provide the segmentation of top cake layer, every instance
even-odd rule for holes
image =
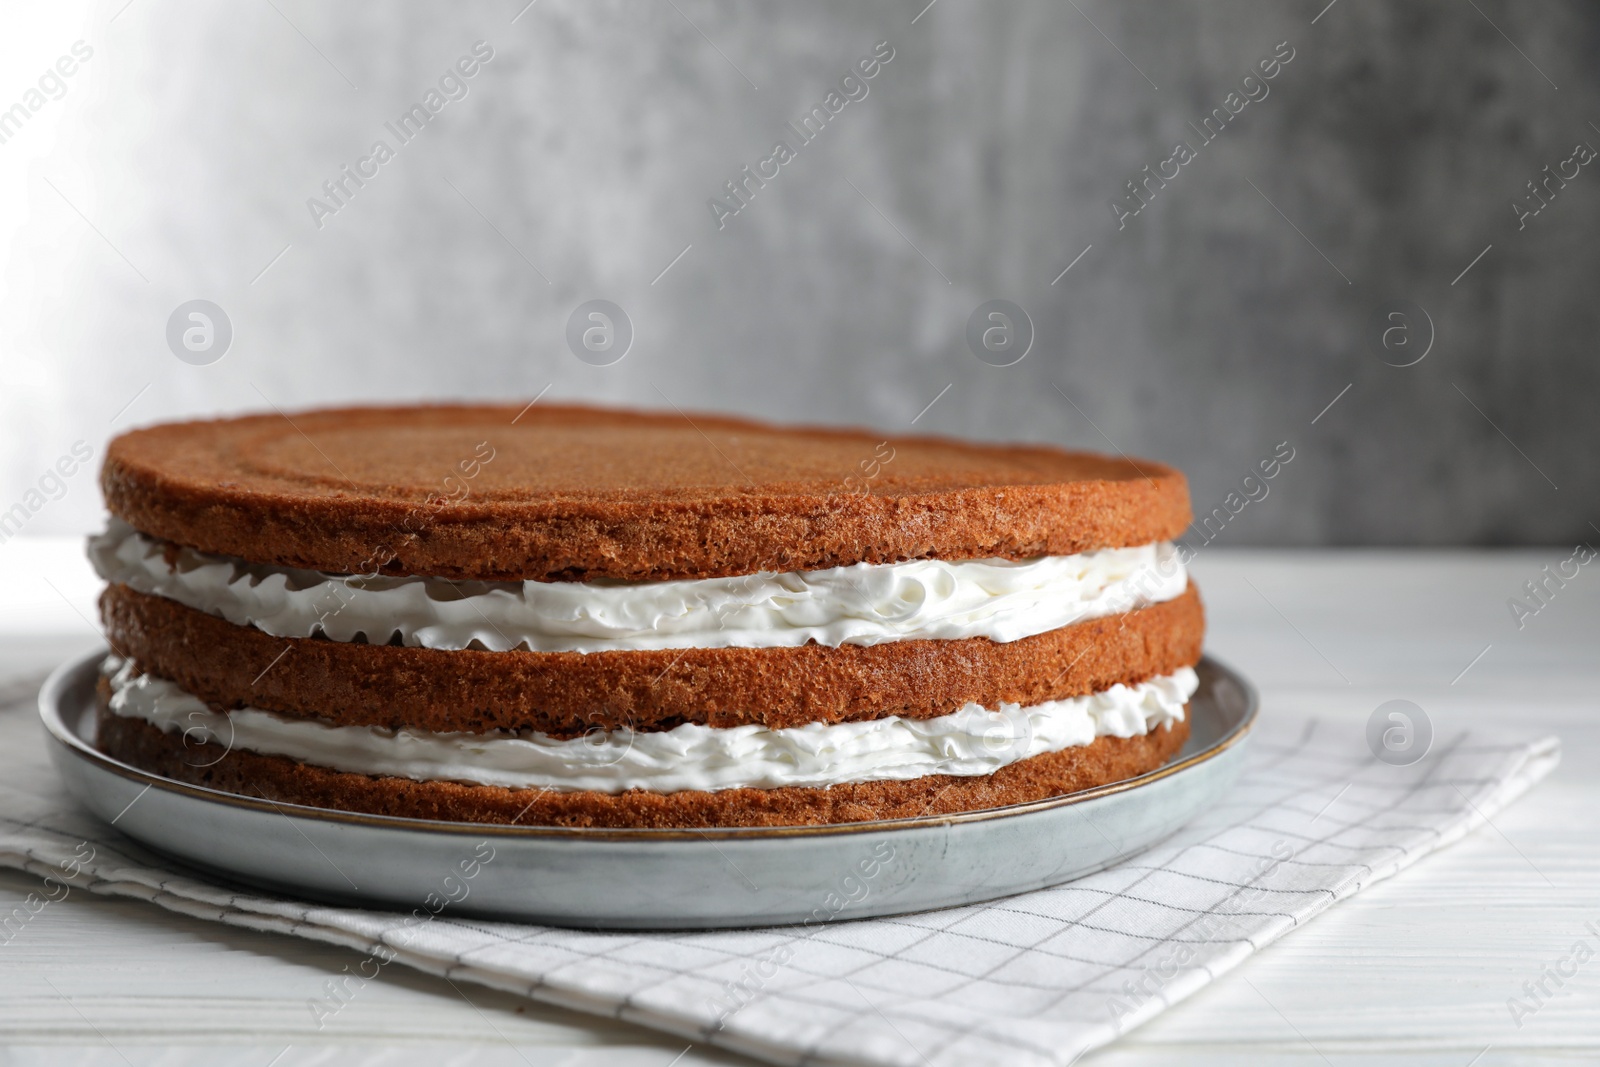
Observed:
[[[344,409],[168,424],[123,434],[110,444],[101,480],[110,512],[147,534],[193,548],[256,562],[323,571],[492,580],[666,580],[794,571],[921,559],[1020,559],[1149,544],[1178,537],[1190,521],[1186,481],[1166,465],[1035,446],[981,445],[930,438],[889,438],[835,429],[784,429],[721,416],[642,413],[538,404],[519,406],[432,406]]]

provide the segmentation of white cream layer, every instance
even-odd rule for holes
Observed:
[[[392,642],[429,648],[592,652],[641,649],[866,645],[899,640],[983,637],[1006,642],[1178,597],[1187,587],[1187,574],[1172,544],[1164,543],[1021,561],[922,561],[710,579],[646,582],[482,582],[423,577],[350,577],[264,565],[179,548],[169,566],[163,545],[114,518],[106,532],[89,539],[89,556],[101,577],[281,637],[325,636],[337,641]]]
[[[1185,705],[1199,684],[1191,667],[1130,687],[1119,684],[1099,693],[1026,707],[1003,703],[997,712],[970,703],[953,714],[925,720],[892,717],[862,722],[770,729],[756,724],[724,729],[687,724],[662,732],[617,731],[563,740],[535,732],[486,734],[439,733],[324,724],[247,708],[221,714],[167,680],[142,674],[112,657],[107,662],[113,713],[142,719],[195,744],[206,742],[354,773],[429,781],[459,781],[515,788],[618,793],[634,788],[660,792],[791,786],[823,787],[850,782],[911,779],[933,774],[982,776],[1026,758],[1088,744],[1100,736],[1135,737],[1184,719]]]

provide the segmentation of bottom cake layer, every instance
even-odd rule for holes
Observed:
[[[372,814],[481,823],[607,828],[703,828],[832,824],[958,813],[1040,800],[1134,777],[1162,766],[1180,750],[1190,731],[1188,718],[1133,737],[1102,736],[1087,744],[1027,758],[982,776],[931,775],[908,780],[864,782],[830,786],[659,793],[636,790],[618,794],[532,790],[354,774],[195,740],[182,732],[169,733],[143,720],[112,714],[105,705],[110,691],[102,684],[96,746],[113,758],[177,781],[274,801]]]

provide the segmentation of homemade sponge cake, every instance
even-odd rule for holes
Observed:
[[[89,554],[108,584],[100,605],[112,651],[102,680],[98,743],[109,755],[172,778],[283,802],[432,819],[592,827],[696,827],[818,824],[945,814],[1037,800],[1146,773],[1182,747],[1204,630],[1202,607],[1172,543],[1191,518],[1183,475],[1159,464],[1030,446],[994,446],[823,429],[783,429],[730,418],[534,405],[346,409],[160,425],[112,441],[101,478],[112,520]]]

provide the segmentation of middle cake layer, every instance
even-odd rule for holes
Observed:
[[[561,740],[539,732],[444,733],[336,725],[244,707],[220,713],[171,681],[114,658],[106,665],[107,711],[115,717],[140,720],[169,734],[181,733],[184,745],[208,743],[263,755],[278,755],[344,772],[427,781],[460,781],[508,788],[615,794],[640,789],[663,793],[751,788],[820,787],[871,781],[905,781],[933,775],[980,776],[1031,758],[1091,744],[1099,737],[1139,738],[1184,721],[1185,706],[1200,682],[1189,667],[1137,684],[1028,707],[1006,704],[991,710],[972,703],[951,714],[922,720],[895,716],[858,722],[775,729],[753,724],[724,729],[686,723],[667,731],[596,731],[588,736]]]
[[[724,728],[755,724],[774,729],[898,716],[919,720],[949,714],[965,706],[1038,705],[1171,674],[1200,660],[1205,618],[1192,584],[1175,598],[1003,643],[984,637],[943,640],[902,640],[870,645],[676,649],[580,653],[435,649],[277,636],[114,583],[100,601],[107,635],[116,650],[217,708],[248,707],[346,725],[462,732],[538,730],[556,737],[578,736],[592,729],[658,731],[689,723]]]

